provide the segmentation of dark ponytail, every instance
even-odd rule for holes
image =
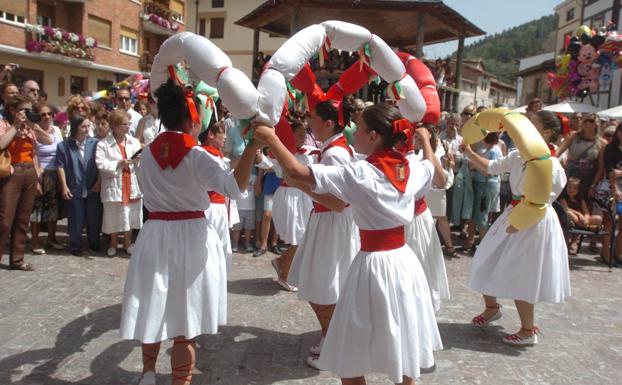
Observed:
[[[343,131],[343,127],[339,123],[339,112],[336,106],[337,102],[331,100],[318,103],[315,107],[315,112],[322,120],[326,121],[330,120],[334,122],[334,132],[339,133]]]
[[[185,96],[185,92],[183,88],[175,84],[173,80],[169,79],[168,81],[156,90],[155,94],[157,101],[158,114],[161,122],[168,130],[175,131],[182,131],[184,125],[190,118],[190,113]],[[200,106],[200,101],[193,95],[195,106]],[[197,113],[199,112],[199,108],[197,108]]]
[[[382,103],[365,108],[362,117],[369,130],[372,130],[382,137],[384,141],[385,148],[392,148],[399,142],[404,140],[405,136],[403,133],[393,134],[393,122],[403,118],[399,111],[395,106],[386,103]]]

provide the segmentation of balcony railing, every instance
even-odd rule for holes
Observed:
[[[180,15],[170,9],[161,3],[155,1],[145,2],[142,16],[143,20],[156,26],[172,32],[177,32],[181,25],[175,20],[180,18]]]
[[[26,24],[26,30],[31,33],[32,37],[26,42],[26,51],[38,53],[45,52],[53,54],[57,54],[73,58],[92,61],[95,59],[93,49],[97,47],[97,41],[93,38],[69,32],[60,28],[55,28],[48,26]]]

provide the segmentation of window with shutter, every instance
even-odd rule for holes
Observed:
[[[24,23],[27,12],[27,1],[14,1],[4,0],[0,2],[0,19],[12,22],[19,23]]]
[[[173,11],[173,18],[175,21],[183,23],[184,21],[184,4],[182,1],[176,0],[171,0],[169,4],[170,9]]]
[[[111,22],[97,17],[89,14],[88,19],[88,24],[87,26],[88,30],[87,35],[97,40],[98,45],[110,48],[111,46]]]
[[[121,52],[136,54],[138,53],[138,32],[123,26],[121,26],[120,31],[120,43],[119,48]]]
[[[209,38],[223,38],[224,36],[224,25],[225,19],[221,17],[217,17],[215,18],[211,18],[210,21],[210,34]]]

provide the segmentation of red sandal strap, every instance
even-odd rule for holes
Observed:
[[[181,381],[190,382],[192,378],[192,370],[195,364],[196,363],[192,361],[192,362],[185,364],[172,368],[172,377],[177,380]],[[189,374],[185,375],[179,375],[175,373],[177,372],[189,372]]]
[[[500,309],[501,307],[502,306],[498,303],[494,304],[496,305],[490,306],[486,306],[487,309]]]

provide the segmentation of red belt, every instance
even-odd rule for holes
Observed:
[[[377,230],[367,230],[359,229],[361,245],[361,251],[373,252],[376,251],[384,251],[396,249],[404,246],[405,242],[404,225],[389,229]]]
[[[226,203],[226,199],[225,196],[214,191],[209,191],[208,193],[210,200],[211,203],[221,204],[225,204]]]
[[[177,212],[150,212],[148,220],[156,220],[175,221],[192,219],[205,218],[205,211],[181,211]]]
[[[422,214],[428,207],[427,203],[424,197],[420,199],[415,201],[415,215],[418,216]]]
[[[316,213],[330,212],[334,210],[332,210],[324,206],[319,203],[315,202],[313,202],[314,209],[312,210]]]

